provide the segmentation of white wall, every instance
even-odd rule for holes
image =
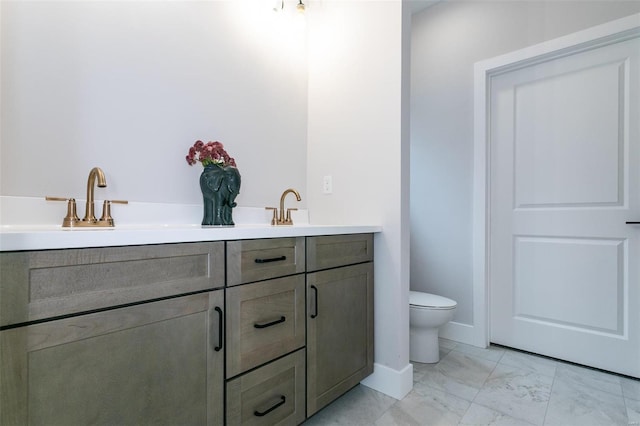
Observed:
[[[87,174],[94,165],[104,169],[109,187],[96,191],[96,198],[126,199],[136,201],[172,203],[202,203],[198,183],[200,167],[189,167],[183,158],[195,140],[220,140],[237,162],[243,178],[238,205],[261,207],[275,204],[284,188],[297,187],[304,197],[299,207],[306,207],[307,58],[305,25],[295,18],[294,0],[287,0],[289,14],[274,14],[271,3],[263,0],[189,2],[140,1],[109,2],[105,1],[35,2],[20,0],[0,3],[2,11],[0,195],[41,197],[47,195],[85,197]]]
[[[442,332],[447,337],[464,340],[469,326],[473,326],[472,246],[473,150],[473,66],[475,62],[558,37],[625,16],[640,12],[640,2],[612,1],[493,2],[489,1],[441,2],[415,15],[412,22],[411,171],[411,288],[443,295],[458,301],[458,307],[453,323]]]
[[[408,301],[409,240],[408,193],[402,191],[408,183],[408,138],[403,138],[403,123],[408,136],[408,122],[403,122],[403,38],[403,21],[408,32],[409,16],[399,0],[385,1],[342,1],[309,3],[309,73],[308,170],[310,219],[314,223],[380,223],[384,231],[375,238],[375,373],[363,383],[400,399],[412,388],[412,372],[408,357],[409,342]],[[333,194],[322,194],[322,178],[325,174],[333,176]]]

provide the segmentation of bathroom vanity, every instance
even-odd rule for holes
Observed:
[[[17,250],[0,251],[0,424],[135,424],[254,425],[299,424],[352,387],[373,371],[373,233],[376,227],[310,227],[281,230],[281,236],[264,238],[273,229],[254,230],[254,237],[232,238],[234,229],[227,229],[214,239],[215,230],[200,230],[208,240],[180,242],[175,234],[162,243],[113,246]]]

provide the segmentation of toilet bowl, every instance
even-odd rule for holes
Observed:
[[[410,291],[410,360],[422,363],[434,363],[439,361],[439,352],[438,331],[440,327],[450,321],[453,317],[457,304],[455,301],[444,297],[422,292],[414,291]]]

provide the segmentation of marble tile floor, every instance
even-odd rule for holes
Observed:
[[[403,425],[501,425],[505,426],[538,425],[560,426],[615,425],[640,425],[640,381],[496,346],[482,349],[442,339],[440,344],[441,358],[438,364],[414,364],[414,389],[400,401],[361,385],[354,388],[305,422],[305,426],[370,425],[382,426]]]

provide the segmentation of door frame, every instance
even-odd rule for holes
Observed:
[[[491,279],[488,266],[491,256],[489,248],[491,235],[490,222],[491,215],[490,206],[491,135],[489,123],[490,119],[490,106],[491,82],[493,77],[508,72],[589,50],[630,39],[640,35],[640,14],[635,14],[626,17],[516,51],[478,62],[474,64],[474,155],[473,194],[473,235],[472,239],[473,267],[473,332],[469,343],[481,347],[487,347],[490,342],[490,303]]]

